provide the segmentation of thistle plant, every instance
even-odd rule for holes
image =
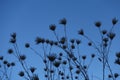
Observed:
[[[88,37],[86,33],[84,30],[85,29],[80,29],[76,34],[78,35],[78,39],[73,38],[69,39],[67,29],[69,28],[67,25],[67,20],[68,19],[64,18],[59,21],[59,24],[63,26],[63,35],[60,35],[63,37],[58,36],[58,34],[56,30],[58,26],[54,24],[50,24],[49,28],[53,33],[55,37],[55,39],[48,39],[37,36],[35,40],[35,46],[40,46],[43,51],[43,53],[40,52],[31,46],[28,42],[24,45],[26,49],[29,49],[35,53],[43,62],[38,63],[36,64],[40,64],[43,63],[44,69],[43,67],[44,72],[44,76],[45,80],[96,80],[96,79],[91,73],[90,75],[90,71],[92,63],[95,64],[101,64],[100,68],[102,68],[102,74],[99,74],[103,77],[102,78],[98,80],[118,80],[119,78],[120,73],[114,72],[111,67],[111,63],[109,60],[110,52],[112,44],[117,33],[113,32],[115,31],[113,30],[118,22],[119,21],[115,18],[113,18],[111,22],[112,24],[112,28],[111,26],[110,30],[102,29],[102,23],[101,21],[97,21],[94,23],[94,27],[96,30],[97,28],[100,35],[100,39],[99,42],[94,41],[94,39],[91,39],[89,35]],[[22,69],[18,73],[18,75],[26,80],[40,80],[39,76],[34,72],[40,67],[36,67],[32,66],[33,67],[28,66],[26,59],[27,59],[27,55],[25,54],[21,54],[17,41],[17,37],[16,33],[11,34],[10,42],[13,46],[13,48],[8,49],[8,51],[9,55],[13,55],[17,60],[15,63],[6,61],[3,56],[0,56],[0,71],[2,74],[2,76],[0,76],[0,80],[5,80],[3,79],[10,80],[12,79],[10,77],[6,70],[9,70],[9,67],[13,67],[18,65],[16,64],[19,63],[20,64]],[[90,55],[86,55],[81,53],[81,44],[83,44],[81,38],[85,38],[88,41],[87,46],[93,48],[96,52],[91,53]],[[116,52],[115,57],[116,55],[116,58],[113,63],[120,65],[120,52]],[[93,63],[93,61],[98,61],[97,63]],[[5,68],[1,70],[2,67],[4,67]]]

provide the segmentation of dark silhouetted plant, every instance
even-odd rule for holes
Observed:
[[[113,30],[118,21],[116,18],[113,18],[111,22],[112,22],[112,26],[110,30],[106,30],[101,28],[102,26],[102,22],[98,21],[94,23],[100,34],[100,38],[99,42],[96,42],[94,41],[88,36],[87,35],[83,29],[80,29],[78,32],[78,36],[79,36],[88,40],[87,46],[90,47],[91,47],[97,51],[96,53],[91,53],[90,56],[80,53],[80,48],[79,48],[81,45],[82,44],[81,39],[76,39],[74,38],[70,39],[68,38],[67,29],[67,22],[66,18],[64,18],[60,20],[59,24],[63,25],[63,33],[62,37],[58,36],[56,30],[57,26],[55,24],[51,24],[49,27],[49,28],[53,33],[55,36],[56,40],[52,40],[39,37],[36,37],[35,42],[37,46],[41,46],[43,51],[43,54],[41,54],[28,43],[24,44],[25,48],[27,48],[31,50],[42,59],[44,68],[44,76],[46,80],[96,80],[95,76],[91,78],[91,75],[93,74],[89,74],[90,66],[91,66],[93,61],[95,60],[99,62],[93,64],[101,64],[103,65],[99,67],[102,68],[102,74],[100,74],[102,77],[103,78],[98,80],[119,80],[119,78],[118,78],[120,74],[113,71],[111,67],[111,62],[109,61],[109,57],[112,43],[115,37],[116,37],[116,33]],[[11,55],[15,56],[20,64],[22,66],[22,70],[19,72],[18,73],[19,76],[27,80],[40,80],[38,74],[35,73],[35,71],[40,67],[28,67],[26,59],[27,59],[27,55],[25,54],[21,54],[21,53],[18,46],[17,39],[16,40],[17,36],[16,33],[12,33],[14,34],[11,34],[10,42],[13,46],[13,48],[8,49],[8,53]],[[15,64],[15,62],[8,62],[8,61],[4,59],[4,56],[0,56],[0,72],[3,74],[0,76],[0,80],[11,80],[11,76],[9,72],[8,74],[8,70],[13,67],[18,65]],[[116,55],[115,64],[120,65],[120,52],[117,52]],[[54,52],[55,50],[54,51],[50,50],[54,48],[59,49],[58,52]],[[38,63],[36,64],[42,64],[40,63],[42,62]],[[108,72],[109,74],[105,73]]]

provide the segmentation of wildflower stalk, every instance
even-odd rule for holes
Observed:
[[[14,44],[16,45],[13,45],[15,49],[17,56],[18,59],[24,70],[29,78],[30,80],[31,78],[31,77],[25,66],[23,62],[20,58],[20,54],[19,49],[17,45],[17,43]]]
[[[55,31],[53,31],[54,34],[58,42],[59,42],[59,39]]]

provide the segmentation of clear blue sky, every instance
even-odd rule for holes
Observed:
[[[34,41],[37,35],[38,36],[49,38],[53,38],[53,36],[51,32],[49,30],[49,25],[51,24],[55,24],[59,27],[58,28],[59,35],[61,31],[60,27],[61,27],[58,23],[59,20],[64,17],[68,20],[68,25],[67,23],[68,31],[68,36],[71,37],[77,37],[74,35],[77,35],[77,31],[81,28],[85,29],[89,35],[93,35],[90,37],[94,39],[98,36],[95,33],[97,29],[93,29],[94,27],[94,22],[99,20],[102,21],[103,26],[105,29],[109,29],[110,26],[111,28],[111,19],[115,17],[117,17],[120,21],[120,1],[118,0],[0,0],[0,55],[6,55],[6,58],[8,58],[11,56],[7,56],[6,53],[7,53],[7,49],[11,47],[10,43],[9,45],[10,33],[15,32],[17,33],[18,37],[18,42],[22,53],[29,54],[31,54],[27,56],[31,59],[29,61],[33,62],[36,66],[37,65],[36,63],[40,62],[37,56],[33,55],[35,56],[37,61],[31,61],[32,59],[30,56],[34,54],[31,51],[24,49],[24,44],[25,42],[29,42],[33,45],[34,45]],[[117,40],[116,38],[115,41],[112,53],[116,52],[114,51],[119,51],[119,49],[118,47],[120,42],[120,38],[118,34]],[[120,33],[120,23],[118,23],[118,25],[116,27],[116,31],[119,35]],[[40,74],[39,74],[41,78],[40,80],[43,80],[42,76],[44,76],[42,73],[44,72],[40,72]],[[14,76],[13,80],[19,80],[17,76]],[[41,67],[43,66],[41,65],[40,65]],[[116,70],[118,69],[117,67]]]

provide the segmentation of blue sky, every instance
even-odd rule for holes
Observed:
[[[38,36],[45,37],[50,39],[54,37],[49,29],[49,25],[51,24],[55,24],[59,27],[58,28],[59,35],[63,34],[60,32],[62,31],[61,26],[60,24],[59,26],[59,20],[64,17],[66,18],[68,22],[67,24],[68,30],[67,28],[68,34],[68,36],[72,38],[74,37],[78,38],[77,33],[77,31],[81,28],[85,29],[85,30],[89,35],[93,35],[91,37],[92,39],[96,39],[97,35],[95,34],[97,29],[93,29],[94,27],[94,22],[97,21],[101,21],[103,26],[105,29],[109,29],[111,27],[112,23],[111,24],[111,19],[115,17],[119,19],[120,19],[120,1],[118,0],[0,0],[0,55],[6,55],[6,58],[10,56],[7,56],[6,53],[7,53],[7,49],[11,47],[11,46],[9,43],[10,33],[15,32],[17,33],[18,37],[18,42],[22,53],[26,53],[27,54],[31,51],[24,49],[24,43],[29,42],[33,45],[35,44],[34,41],[37,35]],[[119,35],[118,35],[117,39],[115,39],[112,53],[116,52],[114,51],[119,51],[119,48],[116,46],[119,46],[120,40],[120,39]],[[118,23],[115,30],[116,30],[116,33],[119,34],[120,34],[120,23]],[[18,77],[14,77],[14,79],[18,80]],[[36,63],[34,60],[33,63]],[[30,59],[30,55],[28,55],[29,57]],[[39,61],[39,59],[36,60]],[[41,71],[40,74],[42,74]],[[118,69],[117,67],[116,70]]]

